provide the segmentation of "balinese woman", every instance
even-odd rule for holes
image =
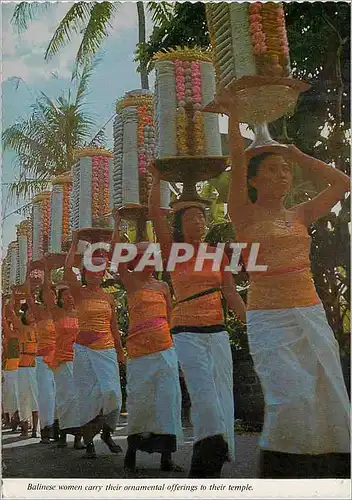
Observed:
[[[181,409],[181,394],[178,373],[178,363],[170,332],[169,324],[171,313],[171,297],[168,285],[153,278],[154,266],[147,266],[141,271],[134,270],[149,243],[137,243],[137,256],[131,263],[119,264],[118,271],[127,294],[129,318],[129,331],[126,344],[127,350],[127,399],[128,421],[128,448],[125,458],[125,470],[135,471],[137,450],[152,453],[156,452],[161,454],[161,471],[180,470],[172,462],[172,453],[176,451],[178,439],[182,439]],[[112,248],[120,242],[119,231],[119,214],[115,211],[115,230],[112,240]]]
[[[56,415],[58,419],[60,431],[60,438],[58,443],[58,447],[63,448],[67,446],[67,434],[74,434],[74,449],[83,449],[84,447],[81,442],[80,417],[79,412],[78,397],[74,381],[73,372],[73,347],[78,331],[78,324],[77,315],[74,302],[67,285],[61,284],[57,293],[57,300],[54,299],[54,295],[51,293],[52,285],[50,277],[51,269],[55,264],[52,259],[45,258],[44,263],[44,273],[43,296],[45,303],[48,304],[55,326],[56,336],[55,351],[53,360],[51,365],[53,370],[56,388]]]
[[[2,319],[3,341],[3,349],[5,362],[3,368],[2,374],[3,372],[4,381],[2,386],[3,404],[2,408],[7,418],[8,425],[15,431],[19,423],[19,419],[18,410],[19,406],[18,399],[18,376],[19,354],[19,344],[18,333],[14,327],[13,324],[11,309],[7,304],[3,296],[2,301]]]
[[[121,447],[115,444],[111,436],[117,425],[122,401],[118,361],[124,362],[124,356],[115,313],[113,299],[104,292],[101,285],[105,272],[93,272],[85,268],[82,274],[86,285],[78,281],[76,275],[72,270],[78,242],[78,235],[74,231],[72,243],[65,265],[65,279],[68,283],[77,311],[79,330],[74,346],[74,354],[73,371],[75,384],[79,399],[80,422],[84,441],[86,445],[86,458],[95,458],[96,454],[93,442],[94,436],[102,430],[101,437],[112,453],[118,453],[122,451]],[[93,258],[94,265],[101,265],[102,258]]]
[[[172,313],[171,330],[178,358],[191,400],[191,411],[194,433],[194,445],[189,478],[220,477],[223,464],[234,457],[234,409],[233,386],[233,364],[228,334],[226,330],[222,302],[222,294],[226,299],[229,309],[234,310],[243,320],[245,316],[245,305],[235,289],[231,272],[224,269],[227,262],[225,255],[219,271],[212,271],[213,261],[206,260],[201,271],[195,270],[196,255],[205,233],[205,214],[203,205],[197,202],[187,202],[174,216],[174,230],[172,234],[167,221],[160,208],[160,175],[156,169],[152,169],[153,183],[150,196],[149,213],[153,221],[156,234],[162,250],[164,261],[168,259],[173,242],[183,242],[193,246],[195,255],[186,262],[178,263],[170,274],[177,301]],[[208,246],[206,252],[215,252],[216,248]]]
[[[307,228],[315,221],[329,212],[349,189],[349,178],[336,169],[299,151],[295,146],[264,148],[259,155],[253,156],[247,164],[237,116],[236,104],[229,96],[225,96],[223,106],[229,111],[231,156],[233,166],[229,202],[229,212],[239,241],[246,243],[260,242],[259,263],[268,267],[266,272],[250,273],[247,320],[250,349],[264,392],[266,405],[264,426],[260,442],[261,450],[261,477],[277,478],[336,477],[348,477],[350,470],[349,402],[340,364],[339,346],[327,321],[324,309],[315,289],[310,269],[310,239]],[[289,163],[297,164],[308,174],[315,174],[326,181],[328,187],[313,199],[287,210],[284,201],[293,181]],[[249,198],[248,186],[255,196],[255,203]]]
[[[37,333],[38,349],[36,364],[37,383],[39,391],[38,396],[41,442],[45,444],[50,443],[50,438],[58,439],[58,432],[57,423],[54,427],[55,413],[55,384],[52,364],[55,348],[55,329],[50,310],[43,297],[43,290],[39,290],[39,301],[34,300],[31,290],[31,281],[30,274],[32,267],[29,265],[27,280],[27,301],[35,320]],[[54,290],[49,291],[54,296]]]
[[[19,354],[18,377],[18,400],[21,431],[21,436],[28,436],[30,421],[32,425],[32,437],[37,438],[38,416],[38,390],[36,374],[36,360],[37,348],[36,327],[34,317],[29,308],[27,303],[22,304],[20,311],[21,315],[21,319],[18,318],[15,311],[15,293],[13,289],[10,304],[14,328],[17,330],[19,338]]]

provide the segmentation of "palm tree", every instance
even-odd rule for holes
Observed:
[[[97,61],[92,64],[86,64],[79,76],[75,77],[76,87],[74,96],[71,89],[66,93],[61,93],[54,101],[42,92],[33,105],[31,115],[27,118],[21,119],[3,131],[2,137],[4,149],[15,151],[17,164],[20,170],[19,178],[10,185],[10,194],[16,198],[32,196],[47,187],[52,177],[69,171],[74,162],[74,149],[85,146],[89,144],[102,145],[104,138],[104,132],[100,131],[95,135],[94,141],[90,140],[96,131],[95,122],[92,117],[85,109],[84,103],[88,89],[89,80]]]
[[[104,2],[75,2],[61,21],[50,41],[45,53],[45,59],[48,60],[58,53],[62,47],[69,42],[73,33],[82,33],[81,43],[76,56],[76,69],[80,68],[88,60],[95,55],[108,35],[108,29],[111,25],[111,21],[118,14],[118,3]],[[139,70],[141,77],[141,88],[145,89],[149,88],[148,78],[147,61],[143,55],[146,44],[146,29],[144,1],[137,1],[137,8],[139,38],[138,49]],[[20,30],[26,30],[29,22],[33,19],[36,12],[40,9],[47,8],[48,4],[20,2],[15,8],[12,20],[13,24]],[[173,8],[171,4],[164,2],[147,2],[147,9],[152,15],[153,21],[157,26],[169,21]]]

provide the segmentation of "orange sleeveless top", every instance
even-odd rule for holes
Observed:
[[[195,298],[187,302],[181,303],[177,303],[172,312],[172,318],[171,327],[183,326],[202,327],[220,325],[225,322],[223,311],[220,291]],[[175,270],[170,273],[174,290],[178,301],[213,288],[220,288],[222,284],[222,271],[212,271],[213,261],[205,259],[202,271],[195,271],[195,265],[196,257],[194,257],[186,262],[177,264]],[[227,262],[225,258],[223,265]]]
[[[238,240],[242,242],[260,244],[256,265],[267,265],[267,271],[261,272],[249,272],[250,280],[247,305],[247,310],[264,309],[282,309],[296,307],[308,307],[320,302],[314,285],[310,268],[310,251],[311,239],[308,233],[306,226],[297,220],[293,220],[289,226],[280,221],[267,221],[256,224],[255,222],[247,227],[245,231],[238,235]]]
[[[129,327],[129,332],[126,343],[128,358],[135,358],[169,349],[173,344],[170,333],[167,317],[167,306],[164,294],[160,290],[142,289],[134,293],[128,295]]]
[[[112,308],[110,302],[106,300],[98,298],[83,298],[76,306],[78,318],[79,330],[76,340],[76,343],[83,345],[91,349],[96,350],[110,349],[115,347],[115,344],[111,329]]]
[[[65,362],[69,361],[73,361],[74,354],[73,353],[73,345],[75,341],[78,331],[78,318],[70,316],[66,316],[61,318],[55,322],[56,334],[56,342],[54,358],[53,362],[53,366],[56,367]]]
[[[39,321],[36,328],[38,337],[38,356],[43,356],[43,360],[49,365],[53,363],[55,348],[56,336],[56,332],[54,323],[51,318]]]
[[[36,326],[34,322],[33,324],[29,325],[22,325],[19,334],[19,351],[20,355],[19,360],[19,367],[35,367],[35,360],[37,353],[37,349],[38,345],[37,343]]]
[[[4,338],[4,355],[5,361],[3,369],[7,371],[12,371],[17,369],[19,365],[19,343],[18,332],[15,330],[11,330],[8,336]]]

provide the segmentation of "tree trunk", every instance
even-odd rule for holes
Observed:
[[[137,4],[138,23],[139,39],[139,44],[144,46],[146,42],[146,28],[145,15],[144,6],[142,1],[138,1]],[[145,60],[141,60],[140,63],[141,89],[149,89],[149,84],[147,67],[147,63]]]

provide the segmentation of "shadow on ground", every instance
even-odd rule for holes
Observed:
[[[124,450],[123,454],[111,454],[98,435],[94,440],[98,458],[93,460],[84,459],[84,450],[73,450],[73,438],[69,437],[68,442],[68,447],[64,449],[58,449],[55,443],[48,445],[40,444],[38,439],[27,439],[19,438],[19,434],[3,431],[2,436],[2,459],[5,466],[3,470],[3,477],[42,478],[93,478],[114,479],[132,477],[125,474],[123,467],[124,454],[127,446],[126,425],[120,425],[114,433],[114,439]],[[144,478],[186,478],[191,457],[193,441],[191,428],[185,428],[185,441],[174,455],[174,459],[177,464],[184,468],[184,472],[163,472],[159,470],[160,455],[156,454],[137,453],[137,461],[138,473],[133,477]],[[255,478],[258,440],[258,434],[245,434],[236,437],[236,461],[225,465],[222,474],[224,478]]]

